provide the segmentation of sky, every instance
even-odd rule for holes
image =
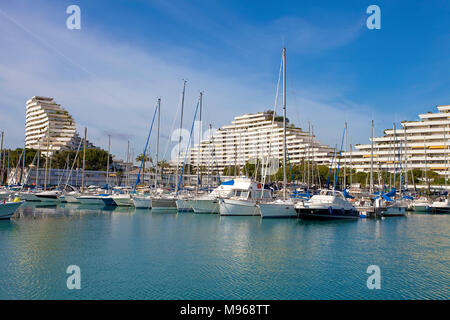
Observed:
[[[287,115],[291,122],[307,130],[310,122],[318,139],[329,145],[339,144],[344,124],[348,123],[349,142],[353,144],[368,143],[370,135],[370,120],[374,118],[376,135],[404,120],[418,120],[418,114],[436,110],[435,105],[450,104],[450,2],[445,0],[425,1],[295,1],[209,0],[205,1],[149,0],[87,0],[83,1],[47,0],[0,0],[0,130],[5,132],[6,147],[19,147],[24,145],[25,104],[34,95],[51,96],[73,115],[80,133],[87,127],[89,140],[106,150],[110,134],[112,152],[119,158],[125,159],[128,140],[135,155],[143,151],[157,99],[161,97],[161,155],[168,157],[176,141],[169,141],[174,130],[179,124],[179,110],[183,79],[187,80],[183,126],[189,130],[200,90],[204,92],[203,115],[205,127],[211,124],[215,129],[228,124],[238,115],[273,109],[280,64],[282,48],[287,47]],[[369,16],[365,9],[374,3],[381,9],[381,29],[369,30],[365,24]],[[70,15],[65,12],[69,5],[78,5],[81,10],[81,29],[69,30],[65,23]],[[155,134],[152,134],[150,153],[154,154]]]

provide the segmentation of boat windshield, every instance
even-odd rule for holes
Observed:
[[[254,198],[256,199],[260,198],[267,199],[271,198],[271,194],[269,190],[257,190],[255,191],[254,192]]]
[[[246,190],[235,190],[234,195],[235,197],[246,198],[248,197],[249,192]]]

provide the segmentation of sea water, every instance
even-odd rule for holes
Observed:
[[[224,217],[214,214],[159,212],[120,207],[108,208],[70,204],[53,206],[25,204],[16,213],[12,221],[0,221],[0,299],[446,299],[450,298],[450,216],[412,213],[405,217],[393,217],[381,219],[361,219],[354,221],[305,221],[298,219],[262,219],[256,216]],[[379,289],[369,289],[367,282],[369,278],[368,266],[379,266]],[[74,276],[66,269],[70,266],[79,266],[80,289],[69,289],[68,278]]]

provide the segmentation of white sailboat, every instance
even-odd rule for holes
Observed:
[[[138,209],[151,209],[152,207],[152,199],[150,195],[135,195],[132,197],[133,205]]]
[[[132,206],[134,205],[132,196],[128,193],[117,193],[111,195],[112,199],[113,199],[117,206]]]
[[[283,66],[283,188],[282,192],[284,198],[275,200],[275,201],[259,203],[258,206],[262,218],[273,218],[296,217],[297,215],[294,204],[294,201],[286,198],[287,189],[286,160],[287,151],[286,138],[286,50],[287,49],[283,48],[283,60],[282,58]],[[275,111],[274,114],[275,117]]]

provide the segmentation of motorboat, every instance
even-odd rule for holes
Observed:
[[[4,199],[0,204],[0,220],[6,220],[11,218],[19,207],[25,202],[23,201],[16,201],[8,202]]]
[[[30,190],[28,191],[19,191],[19,192],[15,194],[22,200],[36,202],[40,202],[41,200],[40,198],[36,196],[36,192]]]
[[[359,214],[355,207],[347,200],[342,192],[337,190],[322,190],[317,194],[312,196],[310,200],[303,202],[303,208],[295,207],[301,219],[315,219],[319,220],[336,219],[359,219]]]
[[[415,211],[416,212],[427,212],[431,211],[431,204],[428,198],[424,197],[421,197],[417,199],[412,201],[412,202],[410,205],[411,210]]]
[[[444,199],[438,199],[437,201],[433,201],[430,206],[430,211],[434,213],[449,213],[450,211],[450,204],[448,198]]]
[[[193,209],[194,213],[205,213],[220,214],[219,198],[230,198],[233,194],[234,190],[243,189],[247,188],[250,183],[251,183],[251,179],[244,177],[240,177],[234,179],[223,182],[210,193],[206,195],[203,195],[195,197],[190,202]]]
[[[268,202],[273,200],[272,193],[270,189],[264,189],[262,184],[250,181],[246,186],[241,189],[237,189],[233,190],[233,195],[229,198],[226,199],[222,198],[219,199],[220,211],[220,216],[250,216],[261,215],[260,209],[258,204],[262,202]]]
[[[12,193],[12,192],[7,189],[0,189],[0,200],[8,199]]]
[[[111,206],[115,206],[116,204],[110,194],[95,194],[89,195],[83,194],[76,197],[76,198],[78,202],[84,205],[100,205]]]
[[[399,204],[394,203],[390,205],[388,205],[385,207],[381,208],[381,216],[386,217],[401,216],[405,216],[406,214],[406,207],[398,205]]]
[[[57,190],[49,190],[51,191],[46,191],[35,193],[35,196],[42,202],[48,202],[55,203],[59,201],[59,197],[58,199],[60,192]]]

